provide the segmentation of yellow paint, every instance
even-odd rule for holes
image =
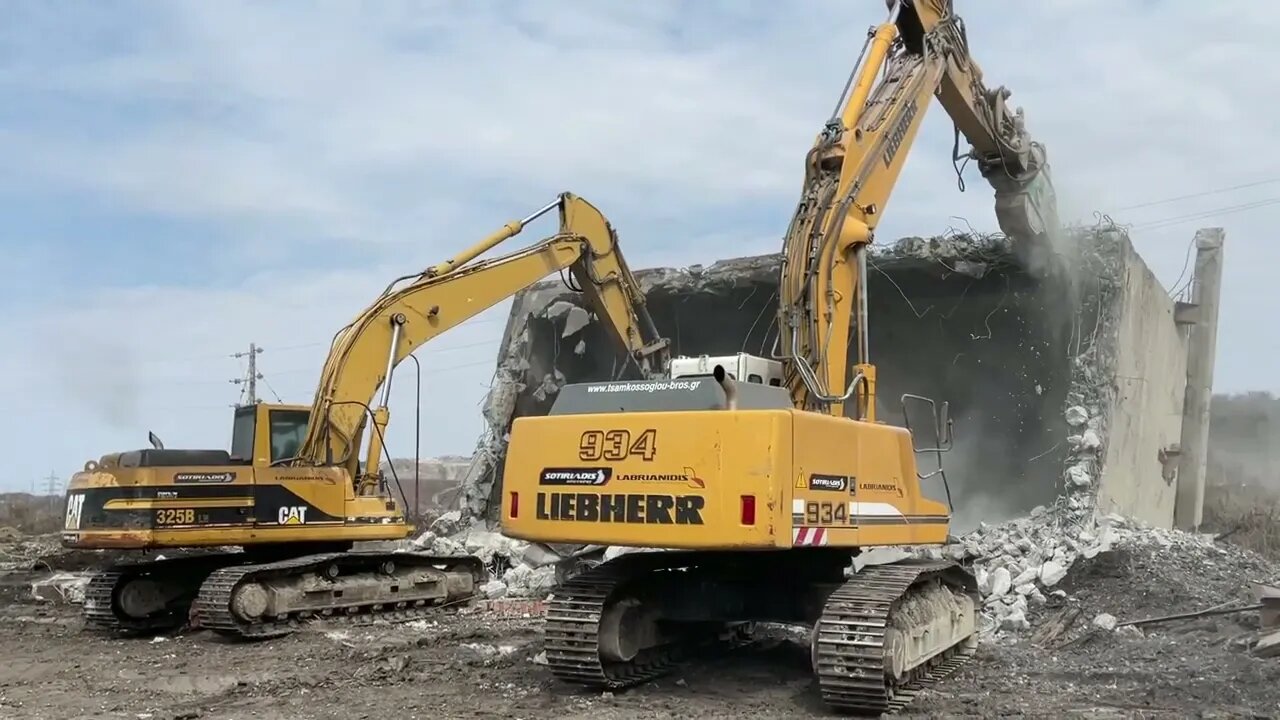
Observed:
[[[789,409],[614,413],[517,418],[513,424],[504,474],[502,528],[505,535],[531,541],[703,549],[771,549],[791,547],[793,526],[827,526],[831,545],[856,546],[890,544],[939,543],[946,539],[948,511],[944,505],[920,495],[908,432],[899,428]],[[651,494],[701,498],[703,524],[664,524],[538,519],[540,504],[545,510],[552,493],[583,495]],[[812,473],[846,476],[904,488],[902,497],[879,493],[866,499],[884,502],[917,521],[901,520],[893,525],[836,526],[792,521],[792,500],[845,504],[863,498],[848,492],[808,491],[807,477]],[[632,438],[654,429],[657,451],[651,462],[636,456],[614,462],[583,462],[579,456],[579,439],[585,431],[626,430]],[[541,485],[539,481],[543,468],[598,467],[610,469],[612,477],[602,486]],[[636,482],[623,476],[675,474],[688,466],[706,486],[700,488],[684,482]],[[740,516],[742,495],[756,496],[756,524],[744,527]],[[519,516],[511,517],[511,495],[518,493]]]

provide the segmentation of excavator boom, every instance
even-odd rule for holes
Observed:
[[[953,13],[951,0],[890,0],[890,19],[868,32],[866,45],[838,106],[807,155],[801,199],[784,240],[779,309],[780,351],[786,362],[786,382],[796,406],[843,416],[845,400],[856,399],[855,417],[875,421],[875,369],[870,360],[866,291],[867,251],[932,98],[936,96],[957,127],[971,145],[969,153],[994,189],[997,220],[1031,264],[1042,264],[1058,226],[1056,203],[1044,148],[1027,135],[1021,111],[1011,114],[1005,102],[1010,93],[1004,88],[987,88],[980,68],[970,53],[963,21]],[[856,364],[850,369],[847,350],[851,325],[854,331]]]
[[[344,465],[354,477],[362,431],[372,415],[375,429],[360,485],[376,482],[393,367],[425,343],[552,273],[568,269],[597,316],[604,319],[613,339],[626,350],[644,376],[666,372],[667,340],[660,338],[645,307],[645,301],[618,245],[615,231],[600,211],[578,196],[566,192],[534,214],[509,224],[468,250],[417,275],[398,279],[370,306],[337,334],[323,370],[312,408],[312,419],[298,455],[287,462],[308,465]],[[560,215],[560,231],[548,239],[505,256],[479,261],[473,259],[520,232],[527,223],[556,208]],[[376,409],[370,407],[379,385],[383,393]]]

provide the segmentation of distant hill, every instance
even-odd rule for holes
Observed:
[[[28,493],[0,493],[0,528],[11,528],[28,535],[56,532],[62,528],[62,500],[61,496],[35,495]]]
[[[1226,486],[1245,485],[1262,489],[1280,491],[1280,398],[1268,392],[1255,392],[1243,394],[1214,396],[1211,407],[1210,441],[1208,483]]]

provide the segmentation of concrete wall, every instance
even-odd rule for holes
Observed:
[[[1142,261],[1123,232],[1114,228],[1083,228],[1071,232],[1069,271],[1038,279],[1022,271],[1002,237],[907,238],[892,245],[877,245],[871,277],[871,349],[879,370],[881,420],[901,424],[897,396],[907,391],[950,402],[957,427],[956,448],[943,459],[956,505],[954,529],[962,533],[982,522],[1001,522],[1045,504],[1069,519],[1097,511],[1135,516],[1156,526],[1171,527],[1175,486],[1161,463],[1161,450],[1178,442],[1185,381],[1185,337],[1173,320],[1173,303]],[[623,357],[596,321],[579,328],[581,313],[577,295],[555,280],[523,292],[513,305],[485,415],[491,426],[477,447],[476,461],[467,479],[465,510],[495,521],[507,431],[514,416],[545,414],[563,383],[631,377]],[[721,261],[709,267],[637,271],[658,330],[671,339],[676,354],[749,352],[767,356],[773,347],[778,255]]]
[[[1114,393],[1097,504],[1099,513],[1121,513],[1161,527],[1172,527],[1176,489],[1176,456],[1164,453],[1179,444],[1186,381],[1187,329],[1174,323],[1174,301],[1127,241],[1124,255],[1118,325],[1115,336],[1116,352],[1113,376]]]

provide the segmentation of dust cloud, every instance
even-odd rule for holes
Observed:
[[[71,402],[92,417],[116,429],[133,430],[141,424],[140,398],[143,390],[139,363],[134,351],[128,344],[116,338],[103,336],[89,337],[79,333],[58,333],[46,331],[41,341],[44,347],[49,349],[47,371],[55,387]]]

